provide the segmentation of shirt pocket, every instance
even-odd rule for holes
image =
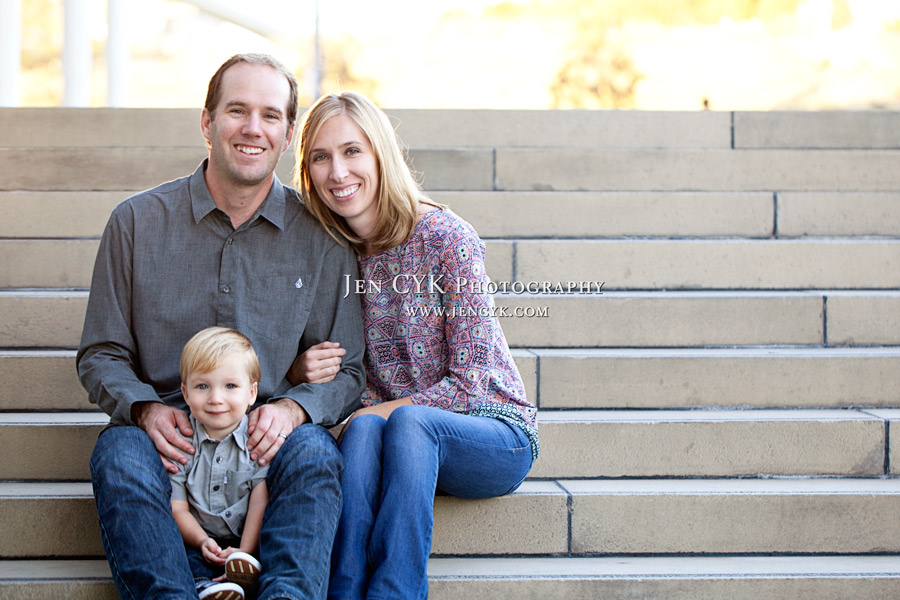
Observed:
[[[253,277],[248,296],[247,321],[252,332],[260,338],[273,339],[299,339],[305,327],[309,312],[309,306],[313,293],[313,288],[308,278],[297,269],[286,273],[261,275]]]
[[[249,496],[254,484],[255,480],[264,478],[265,474],[258,476],[259,471],[255,470],[247,471],[227,471],[227,486],[228,494],[226,499],[229,505],[232,505],[241,499]]]

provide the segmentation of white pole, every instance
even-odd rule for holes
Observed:
[[[314,46],[314,64],[313,68],[314,86],[314,92],[313,101],[317,100],[321,94],[322,89],[323,69],[323,65],[320,36],[320,23],[319,0],[315,0],[315,23]]]
[[[107,73],[108,83],[107,104],[111,107],[123,107],[127,105],[128,99],[128,69],[130,49],[128,43],[128,37],[125,0],[108,0],[108,28],[106,53],[107,57]]]
[[[19,105],[19,85],[21,58],[21,35],[22,17],[21,0],[0,0],[0,106],[12,107]]]
[[[65,85],[63,102],[64,106],[85,107],[90,105],[92,66],[92,50],[89,32],[88,9],[86,0],[65,0],[63,61]]]

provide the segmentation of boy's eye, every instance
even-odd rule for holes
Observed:
[[[231,383],[226,384],[226,386],[227,389],[235,389],[238,387],[237,384]]]
[[[202,384],[197,384],[197,389],[203,390],[208,389],[208,385],[204,383],[200,383]]]

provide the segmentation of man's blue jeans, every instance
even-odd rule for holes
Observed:
[[[363,415],[352,420],[345,430],[340,446],[345,465],[342,487],[345,499],[334,550],[329,598],[347,600],[364,598],[386,600],[427,598],[427,562],[431,548],[435,489],[461,498],[486,498],[510,493],[520,485],[533,463],[529,439],[520,429],[493,418],[468,416],[425,406],[404,406],[395,410],[387,420],[374,415]]]
[[[183,542],[171,512],[171,483],[154,446],[144,431],[134,426],[108,427],[98,438],[91,460],[91,473],[103,544],[120,596],[126,600],[142,598],[183,600],[197,596]],[[265,511],[260,539],[260,559],[264,569],[260,579],[259,600],[282,598],[297,600],[322,598],[326,594],[332,544],[341,509],[340,479],[342,468],[342,458],[331,435],[321,427],[307,424],[298,428],[287,438],[270,466],[267,481],[270,498]]]

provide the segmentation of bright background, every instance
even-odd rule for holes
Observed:
[[[390,108],[627,108],[655,110],[886,109],[900,109],[900,0],[445,0],[320,0],[320,30],[324,61],[323,92],[355,88]],[[130,44],[128,107],[196,107],[202,104],[209,77],[226,58],[238,52],[259,51],[274,54],[296,73],[304,89],[304,105],[311,100],[315,0],[219,1],[266,24],[279,34],[269,39],[210,15],[189,3],[173,0],[135,0],[128,3],[127,26]],[[22,106],[60,106],[63,94],[61,55],[63,24],[63,0],[23,0]],[[91,103],[98,107],[106,104],[106,0],[90,0],[94,60]]]

